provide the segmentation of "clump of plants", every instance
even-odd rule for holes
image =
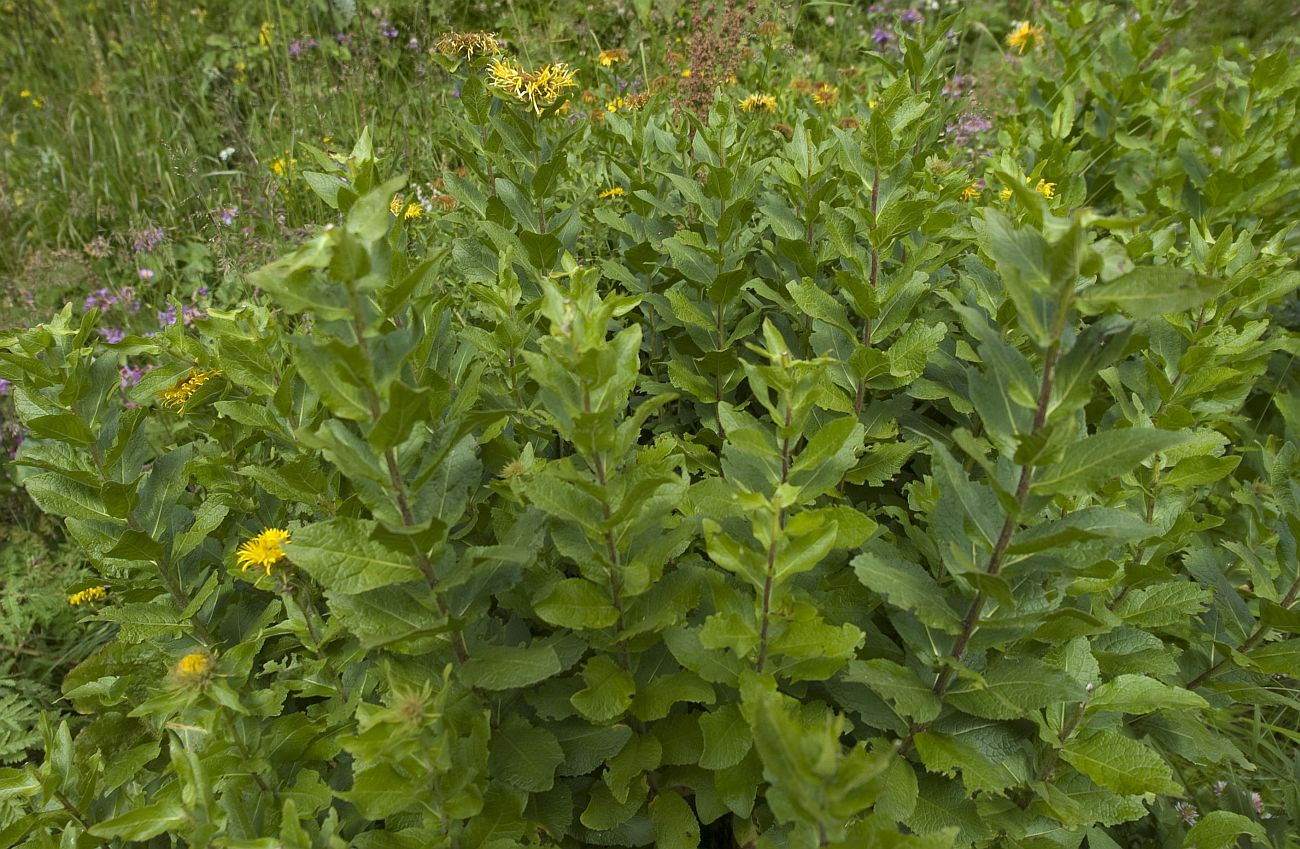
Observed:
[[[1018,29],[1007,71],[1027,93],[986,158],[956,138],[949,21],[899,31],[896,50],[863,52],[861,70],[832,85],[742,107],[770,82],[757,54],[703,116],[674,108],[669,86],[613,110],[573,98],[589,70],[477,51],[442,55],[459,80],[459,110],[442,141],[465,169],[440,177],[454,203],[436,217],[413,216],[366,132],[345,157],[301,146],[301,177],[331,210],[330,222],[249,278],[262,297],[107,345],[97,310],[74,311],[0,341],[0,368],[29,433],[17,457],[26,491],[65,527],[98,571],[84,605],[117,635],[65,676],[61,690],[80,718],[45,724],[42,760],[0,771],[0,792],[23,812],[1,834],[10,845],[167,843],[237,847],[1056,847],[1288,845],[1300,810],[1260,739],[1294,735],[1300,509],[1294,401],[1281,381],[1297,340],[1272,315],[1300,281],[1286,247],[1297,203],[1293,115],[1300,75],[1284,53],[1204,70],[1158,50],[1168,30],[1152,8],[1137,22],[1092,4],[1078,4]],[[1194,93],[1216,121],[1186,121],[1171,107]],[[124,390],[120,368],[133,355],[158,364]],[[1238,733],[1261,710],[1255,739]]]

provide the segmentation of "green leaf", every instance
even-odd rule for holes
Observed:
[[[485,646],[476,648],[472,655],[461,668],[461,676],[469,686],[496,691],[526,687],[557,674],[563,669],[560,659],[553,647],[548,644],[524,647],[500,646]]]
[[[1097,687],[1088,702],[1088,711],[1111,710],[1138,715],[1164,710],[1191,709],[1202,709],[1210,707],[1204,699],[1192,691],[1179,687],[1173,687],[1150,677],[1134,674],[1123,674]]]
[[[184,809],[178,801],[172,800],[143,805],[121,815],[93,825],[88,831],[95,836],[109,838],[120,838],[127,841],[139,841],[148,840],[183,824],[188,818]]]
[[[668,789],[659,792],[649,806],[649,811],[654,830],[656,849],[698,849],[700,842],[700,826],[695,814],[688,803],[674,790]]]
[[[1007,720],[1025,716],[1030,712],[1055,703],[1081,701],[1084,695],[1083,687],[1066,673],[1033,657],[1007,657],[985,671],[982,685],[978,680],[962,679],[948,689],[948,701],[959,710],[981,718]]]
[[[926,723],[936,718],[940,712],[941,704],[928,685],[921,681],[912,670],[888,660],[879,658],[866,661],[851,661],[845,676],[846,680],[863,683],[867,685],[883,698],[893,701],[899,714],[918,723]]]
[[[1115,613],[1130,624],[1147,629],[1174,625],[1186,622],[1204,609],[1214,596],[1211,590],[1189,581],[1170,581],[1130,591],[1115,609]]]
[[[1123,794],[1163,793],[1178,794],[1183,790],[1173,779],[1169,766],[1156,751],[1137,741],[1111,730],[1103,730],[1086,738],[1071,740],[1062,751],[1062,758],[1101,786]]]
[[[489,753],[489,766],[494,776],[517,788],[534,793],[548,791],[554,784],[555,771],[564,760],[564,753],[554,734],[545,728],[535,727],[516,715],[504,722],[492,735]]]
[[[422,574],[411,561],[411,556],[393,551],[370,537],[376,526],[374,521],[340,517],[292,531],[290,541],[283,549],[291,562],[315,579],[330,593],[355,594],[394,584],[422,580]]]
[[[977,791],[999,794],[1019,783],[1019,778],[1002,764],[993,761],[986,757],[972,744],[960,738],[931,731],[924,731],[915,736],[914,741],[917,752],[926,768],[933,772],[941,773],[951,778],[960,770],[962,782],[969,794]]]
[[[585,666],[582,675],[586,687],[575,693],[570,700],[573,705],[584,717],[593,722],[606,722],[621,716],[630,707],[636,687],[632,677],[607,655],[598,655],[591,658]]]
[[[1137,268],[1107,283],[1091,287],[1078,294],[1077,300],[1081,308],[1095,310],[1103,306],[1113,306],[1136,318],[1151,318],[1195,308],[1217,294],[1223,285],[1220,281],[1183,269],[1162,265]]]
[[[1184,442],[1189,438],[1185,434],[1146,428],[1130,428],[1121,430],[1108,430],[1087,437],[1068,446],[1061,460],[1040,470],[1031,486],[1035,494],[1081,494],[1096,488],[1104,482],[1127,473],[1135,466],[1153,454]]]
[[[900,554],[883,543],[869,549],[852,560],[855,573],[864,586],[882,595],[894,606],[913,612],[927,626],[955,635],[961,631],[961,619],[949,605],[934,579],[918,565],[903,558]]]
[[[604,628],[614,624],[618,618],[618,613],[605,592],[591,582],[578,578],[569,578],[558,581],[543,598],[534,604],[534,610],[541,619],[552,625],[579,630]]]
[[[735,704],[728,704],[700,716],[699,722],[703,737],[704,748],[699,763],[702,768],[713,770],[724,769],[738,764],[750,750],[753,742],[749,726]]]
[[[1268,846],[1268,835],[1260,824],[1243,815],[1228,811],[1219,810],[1208,813],[1189,830],[1183,844],[1184,849],[1227,849],[1238,844],[1238,835],[1249,834],[1254,841]]]

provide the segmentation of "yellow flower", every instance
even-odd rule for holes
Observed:
[[[273,24],[268,21],[263,21],[259,29],[259,44],[264,48],[269,48],[272,42],[272,36]]]
[[[1045,30],[1040,26],[1031,26],[1028,21],[1023,21],[1006,37],[1006,44],[1010,47],[1016,49],[1018,53],[1023,54],[1027,48],[1042,42],[1045,38]]]
[[[598,198],[603,200],[621,197],[625,194],[625,190],[621,187],[616,186],[599,193]]]
[[[434,45],[437,50],[447,56],[455,56],[463,53],[467,60],[472,60],[476,54],[480,56],[495,55],[501,51],[501,47],[494,33],[482,32],[449,32],[440,36]]]
[[[273,160],[270,166],[271,171],[278,176],[284,176],[296,166],[296,158],[285,156],[281,156]]]
[[[396,216],[401,214],[404,206],[404,202],[401,195],[395,195],[389,205],[390,213]]]
[[[751,94],[742,100],[739,107],[746,112],[752,112],[760,109],[770,113],[776,112],[776,101],[774,96],[769,94]]]
[[[1012,196],[1013,192],[1010,188],[1005,188],[1000,190],[999,195],[1000,199],[1005,202],[1009,200]]]
[[[31,102],[33,107],[34,108],[39,109],[43,108],[43,98],[33,98]]]
[[[207,371],[192,371],[173,388],[161,391],[158,394],[163,406],[179,410],[188,402],[198,389],[212,378],[221,375],[220,370],[211,370]]]
[[[106,588],[101,586],[97,586],[84,589],[68,597],[68,603],[73,606],[78,606],[85,603],[102,600],[106,597],[107,593]]]
[[[681,78],[690,78],[692,75],[692,70],[689,68],[685,68],[681,73]]]
[[[286,557],[281,544],[289,541],[289,531],[273,528],[269,528],[241,544],[237,551],[237,562],[245,572],[251,565],[265,568],[266,574],[270,574],[272,566],[282,561]]]
[[[1056,184],[1047,182],[1040,178],[1034,190],[1049,199],[1053,197],[1055,193]]]
[[[961,193],[961,200],[966,201],[979,197],[982,191],[976,182],[972,182],[965,187],[964,187]]]
[[[173,674],[178,683],[188,685],[202,684],[209,677],[212,669],[212,658],[205,652],[198,651],[188,653],[181,658],[174,667]]]
[[[872,99],[867,100],[868,108],[873,109],[877,107],[877,101]]]
[[[488,69],[489,85],[528,105],[538,116],[548,106],[554,103],[564,90],[575,86],[576,71],[564,63],[548,64],[533,72],[524,70],[513,58],[493,59]]]
[[[819,83],[813,94],[813,99],[816,104],[826,107],[833,106],[839,100],[839,93],[837,89],[824,82]]]
[[[417,203],[411,202],[406,207],[403,213],[403,220],[409,220],[419,218],[423,215],[423,207]]]
[[[28,98],[32,96],[30,90],[24,89],[20,91],[20,98]]]
[[[629,60],[629,55],[627,50],[619,48],[620,49],[601,50],[598,57],[599,64],[604,67],[611,67],[615,64],[626,62]]]

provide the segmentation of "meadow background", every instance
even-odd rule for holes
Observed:
[[[1,0],[0,10],[0,283],[0,331],[34,327],[72,303],[74,314],[97,310],[105,343],[200,323],[209,312],[265,299],[248,274],[299,244],[334,214],[302,176],[315,165],[307,147],[345,155],[367,127],[386,172],[410,175],[401,205],[407,237],[417,254],[439,256],[444,217],[458,214],[448,182],[466,174],[460,152],[445,146],[461,83],[434,46],[446,31],[490,30],[529,65],[560,58],[581,70],[568,112],[555,120],[597,122],[623,108],[618,98],[658,90],[657,108],[676,115],[693,109],[692,68],[692,5],[674,0],[353,3],[349,0],[226,2],[82,2]],[[934,3],[754,3],[753,19],[771,22],[753,85],[721,98],[767,92],[777,101],[772,133],[798,108],[817,109],[819,80],[848,91],[864,51],[895,51],[902,37],[956,13],[951,40],[953,119],[948,129],[970,160],[999,156],[1012,141],[1005,126],[1025,105],[1008,36],[1018,24],[1071,4],[942,0]],[[23,492],[13,460],[24,435],[5,380],[0,383],[0,766],[39,760],[44,743],[39,715],[72,716],[58,689],[63,675],[114,637],[113,624],[86,621],[67,597],[94,575],[58,519],[43,514]],[[1168,34],[1162,53],[1182,51],[1206,67],[1297,47],[1300,4],[1270,0],[1205,0],[1160,8],[1187,13]],[[1296,811],[1300,731],[1294,703],[1237,715],[1230,733],[1258,768],[1248,779],[1227,775],[1249,804]],[[1152,821],[1132,827],[1134,845],[1159,845],[1180,814],[1170,808],[1165,825]],[[156,365],[148,356],[124,355],[119,371],[124,392]],[[1300,327],[1300,311],[1293,292],[1278,309],[1282,326]],[[1282,247],[1294,257],[1300,237],[1293,226]],[[603,68],[598,56],[614,49],[627,57]],[[1278,386],[1285,378],[1286,362],[1269,366]],[[1277,214],[1295,216],[1293,198]]]

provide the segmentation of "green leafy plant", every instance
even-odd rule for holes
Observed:
[[[478,58],[452,62],[463,112],[444,133],[466,170],[444,184],[458,206],[422,232],[407,216],[367,131],[345,157],[302,146],[301,176],[333,218],[298,247],[249,275],[261,298],[110,347],[96,334],[97,312],[62,314],[0,343],[0,368],[30,434],[17,457],[28,494],[65,526],[109,587],[94,616],[116,635],[63,678],[63,695],[84,719],[43,723],[43,759],[0,770],[0,793],[26,814],[0,832],[7,845],[174,843],[236,847],[452,846],[1035,847],[1294,845],[1297,800],[1280,783],[1245,784],[1265,739],[1295,740],[1299,509],[1293,385],[1283,380],[1297,340],[1273,315],[1300,280],[1287,250],[1297,192],[1284,106],[1300,96],[1300,73],[1278,57],[1202,70],[1154,52],[1161,31],[1080,3],[1051,18],[1018,66],[1030,106],[1002,128],[999,155],[974,161],[951,136],[947,21],[872,63],[840,101],[788,105],[783,129],[721,95],[705,118],[670,110],[665,91],[598,121],[567,121],[563,93],[539,112],[491,93]],[[1199,85],[1225,123],[1144,122],[1151,87]],[[1238,164],[1234,179],[1169,168],[1148,188],[1124,177],[1219,146]],[[1090,76],[1067,34],[1133,60]],[[123,391],[120,359],[138,354],[160,364]],[[1238,733],[1253,712],[1257,740]]]

